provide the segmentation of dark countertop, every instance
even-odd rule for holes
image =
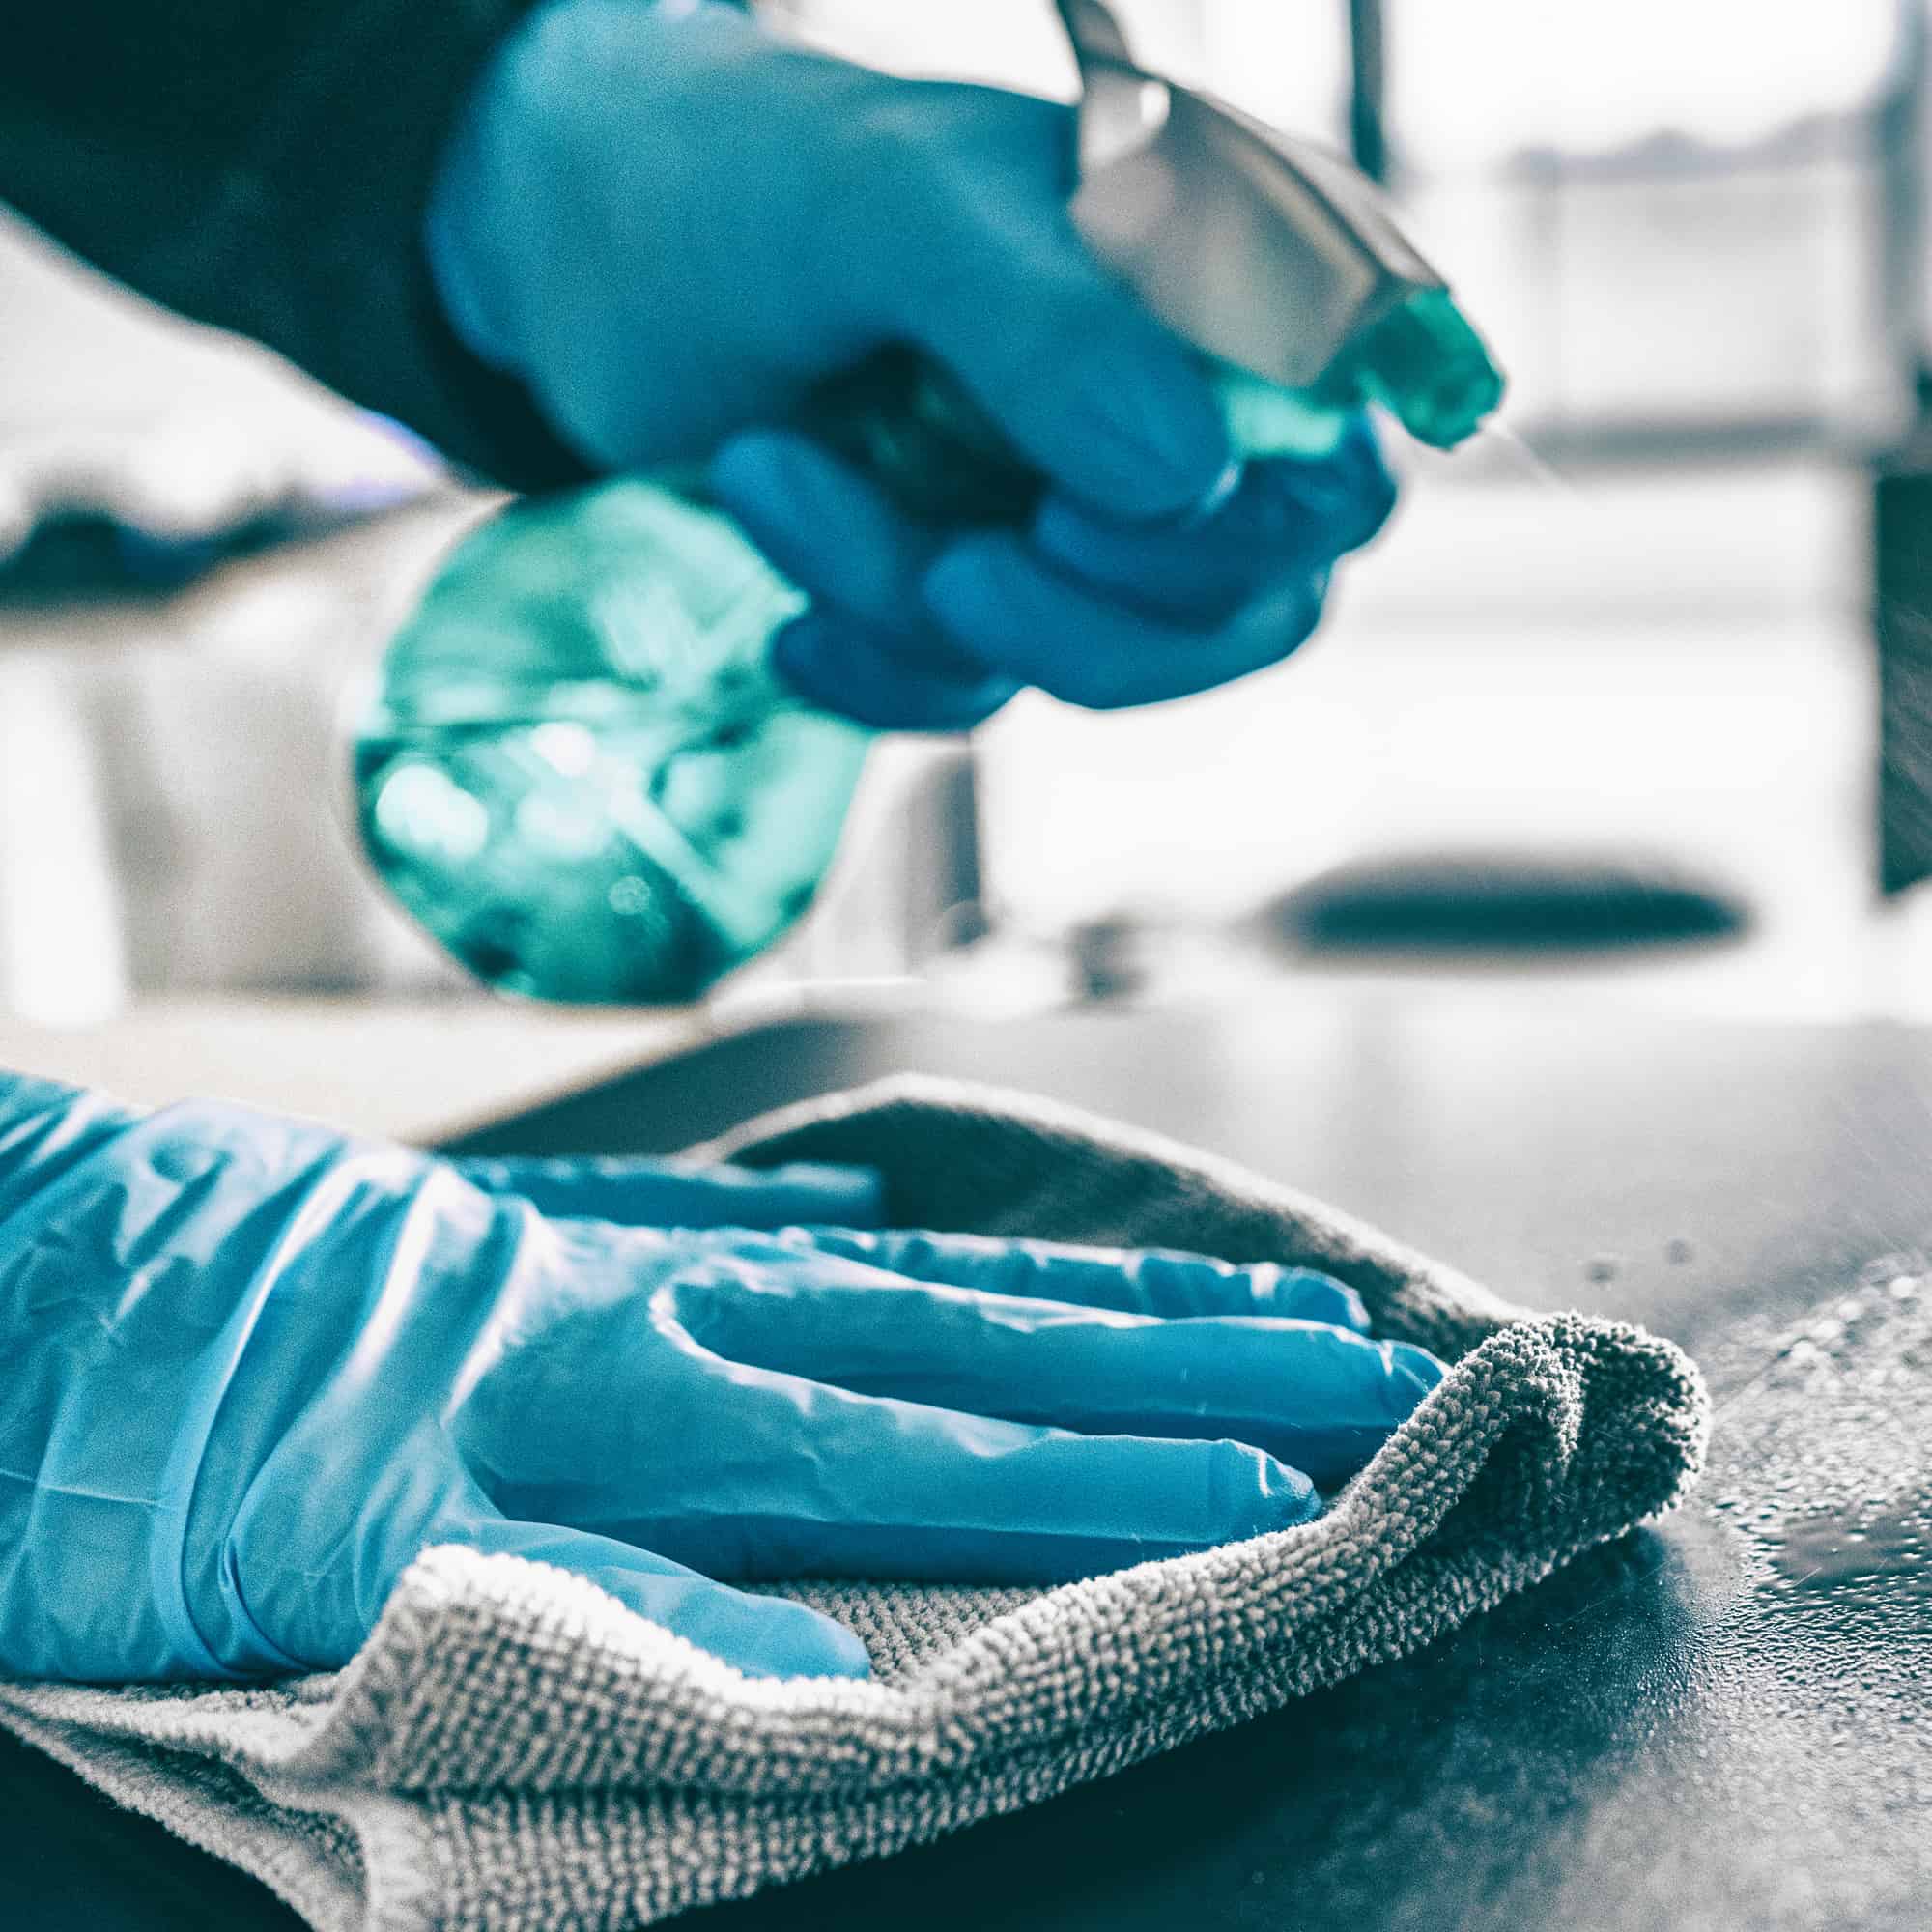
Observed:
[[[468,1149],[668,1151],[781,1101],[909,1067],[1028,1087],[1173,1133],[1326,1196],[1536,1306],[1578,1305],[1643,1321],[1687,1343],[1710,1369],[1719,1407],[1710,1480],[1680,1516],[1600,1552],[1435,1647],[1258,1722],[942,1844],[690,1919],[694,1932],[893,1925],[1031,1928],[1311,1927],[1922,1928],[1932,1906],[1932,1293],[1880,1260],[1932,1245],[1932,1037],[1893,1028],[1746,1027],[1675,1020],[1553,993],[1523,981],[1463,997],[1308,990],[1234,1012],[1097,1010],[991,1026],[923,1017],[778,1020],[469,1138]],[[0,1751],[0,1921],[142,1928],[294,1923],[264,1895],[11,1746]]]

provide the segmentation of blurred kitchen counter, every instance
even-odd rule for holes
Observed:
[[[83,1027],[47,1028],[0,1012],[0,1067],[98,1087],[135,1102],[156,1105],[186,1097],[213,1097],[277,1112],[302,1114],[360,1134],[431,1141],[488,1118],[532,1106],[610,1072],[690,1049],[709,1036],[713,1024],[700,1009],[557,1010],[489,999],[289,998],[185,995],[143,1000],[117,1017]]]

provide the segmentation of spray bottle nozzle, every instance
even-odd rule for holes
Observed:
[[[1481,338],[1444,289],[1422,289],[1404,299],[1358,340],[1330,377],[1353,399],[1374,400],[1389,410],[1411,435],[1434,447],[1451,449],[1470,437],[1500,405],[1505,382]]]
[[[1138,64],[1107,0],[1059,0],[1082,70],[1081,183],[1071,210],[1083,238],[1178,335],[1216,362],[1344,412],[1372,400],[1385,406],[1419,440],[1447,449],[1467,439],[1500,402],[1504,379],[1434,269],[1411,244],[1377,185],[1326,148],[1293,138],[1212,96],[1151,72]]]

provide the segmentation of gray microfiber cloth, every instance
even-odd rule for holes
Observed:
[[[1308,1199],[1168,1143],[1031,1101],[933,1082],[900,1081],[759,1121],[702,1152],[760,1163],[795,1159],[867,1162],[885,1171],[895,1223],[1109,1244],[1171,1246],[1322,1268],[1361,1292],[1378,1333],[1423,1343],[1456,1364],[1447,1378],[1315,1523],[1042,1592],[826,1583],[789,1592],[848,1621],[872,1652],[874,1681],[749,1681],[560,1571],[456,1548],[429,1550],[407,1575],[359,1657],[342,1673],[269,1688],[101,1690],[0,1684],[0,1719],[113,1796],[258,1875],[325,1932],[465,1928],[556,1932],[633,1925],[917,1842],[1032,1803],[1412,1650],[1677,1500],[1699,1465],[1707,1428],[1699,1376],[1674,1347],[1633,1328],[1572,1315],[1538,1318]]]

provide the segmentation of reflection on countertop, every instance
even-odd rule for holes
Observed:
[[[0,1013],[0,1067],[101,1089],[147,1106],[200,1096],[311,1118],[354,1133],[416,1142],[435,1141],[509,1110],[539,1103],[621,1067],[634,1066],[692,1047],[711,1030],[696,1009],[654,1011],[560,1010],[492,999],[367,999],[200,995],[143,1000],[122,1013],[83,1027],[48,1029]]]

